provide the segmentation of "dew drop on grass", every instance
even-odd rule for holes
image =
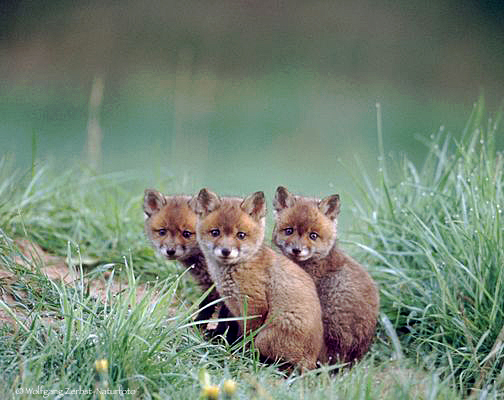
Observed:
[[[90,334],[86,339],[86,345],[92,347],[90,346],[94,346],[98,344],[99,340],[98,336],[95,334]]]

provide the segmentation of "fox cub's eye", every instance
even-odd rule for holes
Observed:
[[[167,230],[163,228],[158,230],[158,234],[161,236],[165,236],[167,232]]]
[[[210,234],[214,237],[218,237],[220,234],[220,230],[218,229],[212,229],[211,231],[210,229]]]
[[[182,232],[182,236],[187,239],[191,237],[192,235],[193,234],[189,231],[185,230]]]
[[[246,235],[246,233],[242,232],[238,232],[237,235],[238,239],[242,240],[245,239]]]
[[[284,233],[287,235],[289,235],[293,234],[293,228],[289,227],[289,228],[284,229]]]
[[[317,233],[313,232],[312,231],[309,235],[309,236],[311,240],[315,240],[317,239],[319,235]]]

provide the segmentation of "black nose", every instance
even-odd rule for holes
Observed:
[[[228,257],[230,255],[231,251],[227,248],[223,248],[221,251],[221,253],[224,257]]]
[[[166,253],[168,256],[172,256],[175,255],[176,252],[175,249],[168,249],[167,248]]]
[[[299,255],[301,252],[302,251],[298,248],[293,248],[292,251],[294,255]]]

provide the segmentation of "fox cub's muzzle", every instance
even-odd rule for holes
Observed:
[[[240,253],[238,248],[230,246],[215,246],[213,250],[214,255],[222,262],[226,263],[230,263],[234,261],[238,258]]]
[[[310,247],[300,245],[296,243],[291,243],[287,244],[285,243],[282,247],[284,252],[294,261],[304,261],[308,259],[313,255]]]
[[[160,255],[170,260],[173,260],[182,258],[186,255],[187,251],[187,250],[186,246],[172,244],[174,245],[166,244],[160,244],[162,245],[158,246],[158,251]]]

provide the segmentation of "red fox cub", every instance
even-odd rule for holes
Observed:
[[[281,186],[277,188],[274,200],[275,222],[273,233],[273,241],[283,253],[310,274],[316,285],[322,309],[325,348],[320,357],[321,362],[335,363],[339,361],[351,363],[361,358],[369,348],[374,335],[379,309],[379,295],[376,285],[366,270],[337,247],[337,219],[340,209],[340,200],[338,195],[332,195],[321,200],[293,195]]]
[[[303,369],[314,369],[323,344],[323,330],[320,305],[314,283],[308,274],[288,259],[263,244],[266,208],[264,192],[257,192],[244,199],[234,198],[222,198],[203,188],[191,204],[198,216],[198,221],[196,230],[198,243],[206,258],[209,272],[221,296],[226,298],[226,303],[232,314],[238,316],[260,316],[246,321],[246,332],[262,328],[255,338],[255,346],[263,357],[274,360],[282,359]],[[243,333],[245,321],[239,321]]]
[[[177,260],[186,267],[202,289],[204,292],[214,284],[208,272],[205,260],[196,240],[196,215],[189,206],[190,196],[166,196],[155,190],[146,189],[144,197],[145,232],[155,248],[161,255],[170,260]],[[204,307],[209,303],[219,298],[218,292],[214,288],[201,304],[202,309],[196,318],[197,321],[207,320],[212,317],[215,306]],[[235,321],[230,321],[227,339],[234,339],[233,335],[236,335],[238,327]],[[218,317],[222,318],[230,316],[227,308],[223,303]],[[220,323],[214,333],[223,334],[228,324]]]

